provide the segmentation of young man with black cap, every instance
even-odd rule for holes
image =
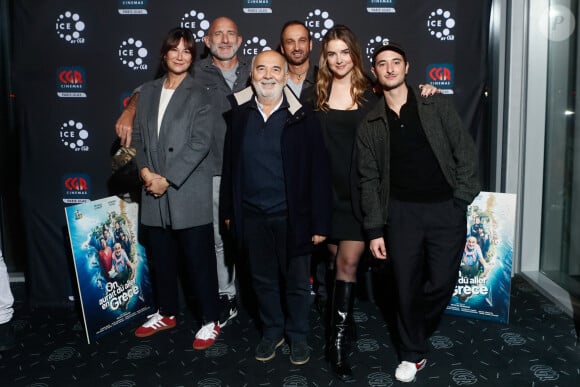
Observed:
[[[403,382],[413,381],[417,372],[425,366],[430,335],[435,331],[452,294],[456,281],[466,234],[466,208],[479,192],[476,151],[472,138],[464,128],[452,103],[446,96],[436,95],[428,99],[420,97],[404,82],[409,66],[405,52],[400,45],[386,40],[374,50],[371,70],[382,89],[385,102],[379,102],[365,118],[359,127],[356,140],[357,162],[364,228],[370,241],[370,249],[375,259],[389,259],[392,265],[397,293],[397,313],[398,346],[400,363],[395,372],[396,379]]]

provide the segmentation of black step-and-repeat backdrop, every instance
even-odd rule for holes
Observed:
[[[314,48],[311,57],[317,63],[321,37],[335,24],[347,24],[357,35],[368,63],[374,45],[385,37],[398,42],[406,47],[411,65],[409,79],[412,84],[431,83],[453,95],[461,116],[485,154],[487,133],[484,101],[487,73],[487,47],[491,1],[439,0],[358,0],[346,1],[324,0],[222,0],[218,1],[184,0],[113,0],[101,1],[55,0],[20,0],[14,2],[13,29],[14,55],[13,72],[21,132],[22,177],[21,190],[28,259],[30,294],[33,305],[63,304],[73,292],[72,258],[68,254],[68,243],[65,232],[64,206],[108,196],[107,181],[111,173],[110,150],[114,137],[114,123],[132,89],[143,82],[154,78],[158,67],[161,40],[168,30],[179,25],[192,29],[200,42],[198,53],[203,54],[202,39],[214,17],[228,16],[237,22],[244,41],[239,54],[248,58],[265,49],[278,47],[280,28],[289,19],[303,20],[313,33]]]

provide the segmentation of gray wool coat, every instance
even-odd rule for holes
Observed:
[[[208,157],[213,140],[213,129],[216,118],[209,103],[210,99],[208,92],[203,86],[188,75],[176,89],[166,109],[158,135],[157,126],[160,98],[164,77],[155,80],[142,85],[137,103],[137,112],[134,123],[133,142],[137,150],[136,159],[139,170],[144,167],[163,176],[171,183],[165,195],[155,198],[142,189],[140,215],[140,223],[149,226],[165,227],[169,226],[173,229],[183,229],[212,223],[212,177],[214,168],[212,158]]]

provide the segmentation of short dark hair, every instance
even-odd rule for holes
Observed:
[[[165,57],[168,52],[177,46],[182,38],[185,46],[190,50],[192,57],[192,62],[195,57],[195,40],[193,34],[191,30],[184,28],[178,27],[170,30],[167,34],[165,38],[160,51],[161,57],[161,64],[164,71],[168,71],[165,62]]]
[[[286,29],[291,26],[298,25],[302,26],[307,31],[308,39],[310,42],[311,40],[311,32],[308,27],[304,24],[304,22],[297,20],[290,20],[285,23],[282,28],[280,34],[280,43],[283,44],[283,34]]]

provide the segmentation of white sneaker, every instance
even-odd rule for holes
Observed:
[[[199,350],[204,350],[213,345],[215,341],[219,335],[221,329],[218,323],[211,322],[201,327],[201,329],[196,333],[194,342],[193,343],[193,348]]]
[[[176,327],[176,320],[175,316],[166,316],[160,315],[158,311],[151,315],[147,316],[148,320],[141,326],[135,331],[135,336],[140,337],[147,337],[152,335],[160,331],[170,329]]]
[[[398,381],[405,382],[411,382],[415,380],[416,373],[424,368],[426,364],[426,359],[422,359],[420,362],[416,363],[406,361],[402,361],[398,366],[395,372],[395,377]]]

